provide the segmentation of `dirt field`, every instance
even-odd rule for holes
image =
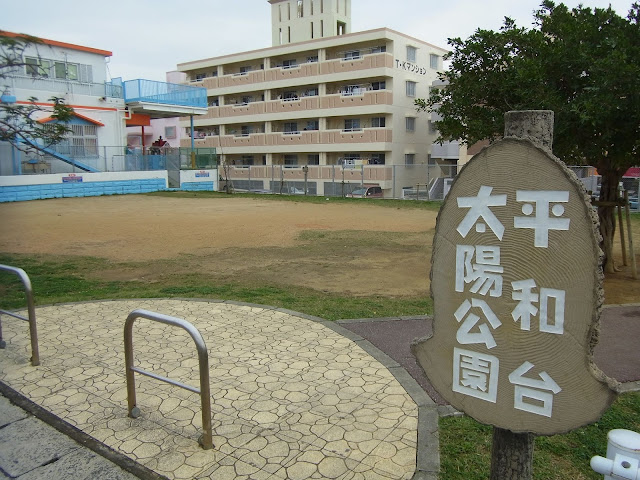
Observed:
[[[300,285],[323,291],[359,295],[411,296],[428,295],[431,246],[437,212],[422,210],[387,208],[363,204],[316,204],[285,202],[248,198],[178,198],[146,196],[113,196],[109,197],[75,198],[0,204],[0,252],[13,253],[103,257],[111,260],[112,269],[93,273],[101,278],[122,280],[143,279],[150,282],[168,273],[205,273],[216,281],[235,281],[242,284]],[[607,279],[605,287],[607,303],[640,303],[640,281],[632,281],[629,267]],[[636,256],[640,263],[640,237],[636,221]]]

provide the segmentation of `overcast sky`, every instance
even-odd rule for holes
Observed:
[[[164,81],[166,72],[173,70],[180,63],[271,46],[270,5],[267,0],[204,0],[193,2],[158,0],[110,0],[106,2],[70,0],[3,0],[0,29],[112,51],[107,75],[128,80],[140,78]],[[352,32],[387,27],[447,49],[447,39],[453,37],[467,38],[478,28],[499,29],[505,16],[513,18],[519,26],[532,26],[532,12],[538,8],[542,0],[352,0]],[[617,13],[625,18],[633,0],[566,0],[565,4],[572,8],[580,3],[589,7],[607,7],[610,3]]]

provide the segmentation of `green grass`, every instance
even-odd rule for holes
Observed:
[[[433,211],[438,211],[443,202],[435,201],[425,201],[386,199],[369,199],[317,196],[265,194],[239,193],[230,195],[221,192],[203,191],[190,192],[180,191],[170,192],[155,192],[144,194],[152,196],[164,196],[174,198],[245,198],[270,201],[285,201],[303,203],[325,204],[368,205],[399,209],[421,209]]]
[[[53,260],[32,256],[0,254],[0,263],[20,267],[28,273],[35,293],[36,305],[106,299],[149,298],[167,298],[171,297],[223,299],[280,307],[327,319],[382,317],[405,315],[424,315],[432,312],[432,300],[427,297],[405,297],[399,298],[376,296],[355,297],[321,292],[312,289],[300,287],[295,288],[272,285],[243,285],[231,283],[216,284],[204,275],[195,273],[187,274],[165,275],[161,280],[150,283],[143,280],[133,281],[107,281],[96,279],[93,272],[113,268],[114,264],[101,259],[88,257],[60,257]],[[16,275],[0,271],[0,307],[7,309],[25,308],[25,301],[22,285]]]
[[[622,394],[597,423],[573,431],[567,434],[536,438],[534,452],[533,478],[537,480],[591,479],[595,480],[603,478],[591,470],[589,463],[592,456],[597,455],[606,456],[607,434],[612,429],[620,428],[640,432],[640,392]],[[441,478],[449,480],[484,480],[489,479],[492,436],[492,428],[481,424],[468,417],[449,417],[440,419],[439,428],[441,463]]]

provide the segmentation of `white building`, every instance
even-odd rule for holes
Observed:
[[[67,105],[73,107],[74,115],[70,123],[72,131],[64,144],[59,146],[61,153],[66,147],[68,156],[89,157],[96,154],[100,146],[122,145],[125,133],[125,103],[122,92],[122,87],[111,85],[106,79],[106,60],[113,54],[109,51],[46,39],[40,39],[40,43],[33,43],[27,46],[23,53],[24,66],[19,67],[5,78],[2,87],[14,96],[18,104],[30,104],[30,98],[35,97],[44,111],[36,113],[35,118],[44,123],[53,120],[49,117],[53,104],[50,98],[55,97],[63,99]],[[21,165],[12,165],[8,162],[0,162],[0,169],[5,170],[12,168],[20,173],[24,170],[39,169],[39,173],[54,173],[72,170],[72,164],[63,161],[47,162],[34,166],[33,159],[23,157]],[[21,35],[8,32],[1,32],[5,36],[21,37]],[[3,170],[2,174],[9,174]]]
[[[195,119],[195,145],[199,147],[215,147],[228,166],[228,174],[237,185],[274,190],[274,166],[285,166],[289,176],[299,180],[308,175],[311,193],[326,194],[330,183],[335,186],[336,168],[323,168],[338,165],[343,181],[350,182],[350,176],[344,174],[343,168],[361,167],[362,175],[353,181],[380,184],[388,197],[396,186],[405,187],[425,182],[408,169],[392,172],[392,166],[428,164],[436,131],[430,127],[429,116],[417,113],[414,104],[416,98],[425,98],[442,67],[442,57],[447,51],[423,41],[386,28],[354,33],[350,31],[351,0],[268,0],[271,5],[273,47],[183,63],[177,69],[187,74],[190,84],[206,87],[209,107],[207,114]],[[190,123],[184,119],[180,124],[186,130]],[[183,139],[181,144],[187,147],[192,139]]]

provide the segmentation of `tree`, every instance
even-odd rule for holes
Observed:
[[[22,151],[42,149],[61,142],[71,130],[67,124],[73,114],[73,109],[67,105],[63,99],[54,96],[47,100],[52,103],[52,108],[47,108],[38,103],[37,97],[30,97],[27,103],[5,102],[0,102],[0,141],[5,141]],[[43,42],[38,38],[26,35],[16,35],[0,30],[0,93],[9,94],[8,80],[12,75],[21,74],[26,69],[36,76],[41,74],[39,64],[28,64],[24,57],[25,50],[32,45],[39,45]],[[39,123],[36,119],[44,113],[58,121],[45,124]]]
[[[534,16],[534,29],[520,28],[508,17],[498,32],[479,29],[464,42],[459,38],[449,39],[452,50],[446,57],[450,62],[450,69],[439,77],[445,86],[432,90],[429,98],[415,101],[419,110],[436,110],[441,117],[436,126],[440,132],[439,141],[459,140],[467,144],[499,138],[504,130],[503,114],[510,110],[542,109],[555,111],[553,152],[568,164],[595,166],[602,177],[600,196],[602,202],[616,202],[618,185],[625,170],[639,163],[640,140],[640,4],[633,4],[626,18],[619,16],[611,9],[577,7],[570,10],[564,5],[545,0]],[[614,208],[598,207],[604,242],[612,242],[615,229]]]

